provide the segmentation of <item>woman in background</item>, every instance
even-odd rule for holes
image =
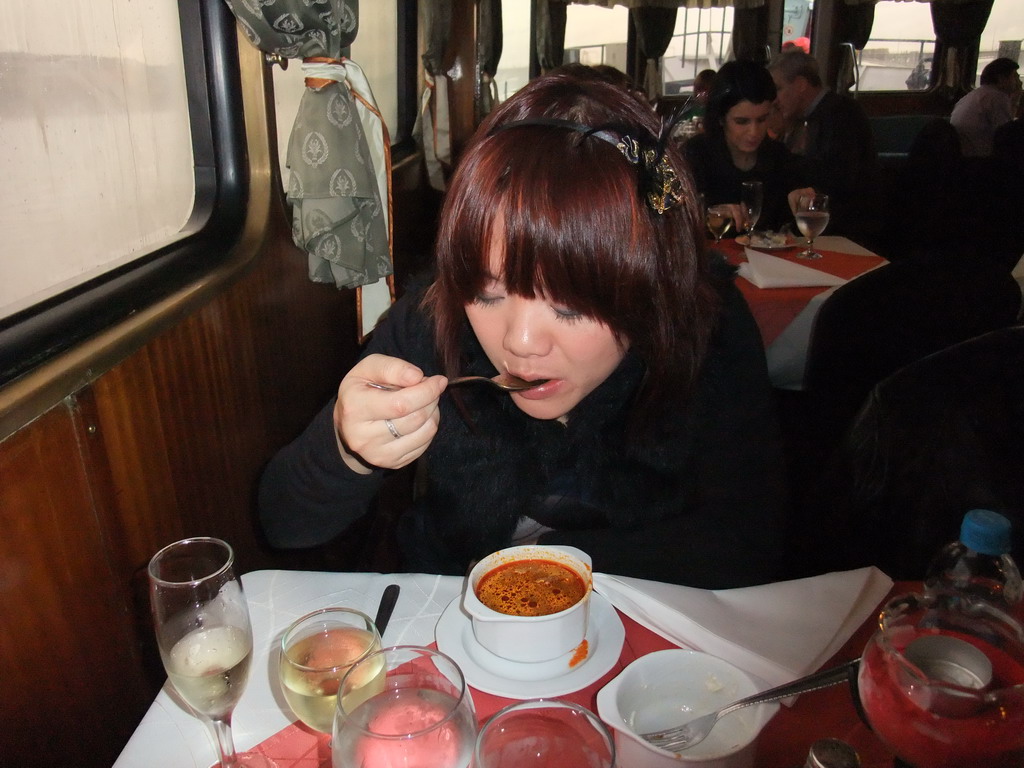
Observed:
[[[746,217],[740,206],[742,182],[760,180],[763,186],[763,205],[757,228],[777,230],[792,222],[792,212],[797,194],[813,192],[803,184],[796,157],[780,142],[767,136],[776,88],[768,71],[756,62],[727,62],[718,72],[709,95],[703,133],[687,141],[684,146],[698,189],[704,196],[707,205],[731,204],[738,229],[746,228]]]
[[[436,280],[425,290],[405,293],[374,332],[365,355],[342,380],[337,394],[300,437],[271,460],[260,487],[260,517],[271,545],[298,548],[325,543],[366,512],[387,471],[425,460],[426,493],[400,520],[398,536],[406,570],[463,575],[469,563],[507,545],[529,542],[574,545],[592,555],[594,569],[715,589],[769,581],[777,575],[784,499],[775,413],[758,330],[728,274],[717,274],[703,246],[702,214],[677,149],[662,143],[659,120],[649,106],[594,73],[561,72],[534,80],[489,114],[461,159],[445,198],[436,250]],[[482,384],[447,391],[448,378],[465,373],[492,377],[500,371],[547,384],[511,395]],[[398,391],[381,391],[370,383],[388,384]]]

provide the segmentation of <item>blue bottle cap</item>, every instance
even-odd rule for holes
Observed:
[[[1011,523],[1005,516],[990,510],[974,509],[965,514],[961,527],[960,540],[967,547],[972,550],[983,554],[997,556],[1008,553],[1011,548]]]

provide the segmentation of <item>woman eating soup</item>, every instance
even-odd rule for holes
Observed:
[[[729,204],[739,229],[746,228],[745,214],[740,205],[742,183],[748,181],[760,181],[763,186],[763,204],[757,224],[759,229],[778,230],[792,221],[792,207],[799,194],[814,193],[806,187],[799,171],[798,159],[780,142],[768,137],[768,129],[777,89],[768,71],[756,62],[727,62],[717,73],[709,96],[703,134],[689,140],[684,147],[699,191],[704,194],[706,205]]]
[[[531,542],[573,545],[590,554],[597,570],[712,588],[765,582],[777,575],[784,502],[777,426],[759,333],[728,272],[719,273],[705,250],[695,191],[677,149],[661,140],[661,123],[650,107],[596,75],[563,72],[536,79],[494,110],[466,148],[445,197],[435,252],[435,278],[424,290],[410,290],[390,309],[332,399],[301,436],[270,461],[262,480],[259,503],[263,529],[274,547],[305,547],[326,543],[366,512],[386,473],[415,461],[425,462],[426,492],[401,519],[397,535],[405,569],[463,575],[471,562],[507,545]],[[492,377],[501,372],[546,384],[512,394],[481,384],[448,388],[448,379],[468,373]]]

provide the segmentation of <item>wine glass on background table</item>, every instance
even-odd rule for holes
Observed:
[[[217,746],[220,763],[223,768],[239,766],[269,766],[260,756],[236,756],[231,727],[232,713],[246,686],[252,657],[253,638],[247,603],[240,582],[233,571],[233,549],[221,539],[202,537],[182,540],[166,546],[153,556],[148,566],[150,601],[156,636],[163,663],[173,688],[195,714],[209,726]]]
[[[279,656],[279,673],[284,696],[293,712],[301,721],[314,730],[328,734],[332,732],[337,696],[341,679],[351,666],[381,648],[381,638],[372,619],[358,610],[340,607],[331,607],[315,611],[295,620],[282,637]]]
[[[801,195],[798,200],[795,218],[799,229],[806,239],[807,245],[805,250],[797,254],[797,257],[805,259],[820,259],[822,254],[813,251],[813,243],[826,227],[829,221],[829,196],[824,194],[814,194],[812,195]]]
[[[452,659],[439,651],[419,646],[395,646],[373,653],[353,666],[342,679],[333,732],[333,764],[335,768],[354,766],[401,766],[405,768],[468,768],[472,763],[477,721],[471,697],[461,670]]]
[[[742,182],[741,190],[741,206],[746,217],[744,233],[748,238],[748,243],[754,232],[762,211],[763,203],[763,186],[761,181],[754,180]]]
[[[706,213],[706,224],[708,229],[714,237],[716,244],[720,243],[722,237],[729,228],[732,223],[732,213],[728,205],[721,204],[708,207]]]
[[[895,597],[881,611],[877,629],[862,654],[857,680],[857,697],[869,727],[894,754],[914,768],[1007,768],[1024,760],[1024,629],[1015,619],[986,602],[948,593],[926,595],[912,594]]]

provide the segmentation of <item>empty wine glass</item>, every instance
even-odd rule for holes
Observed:
[[[807,245],[805,250],[797,254],[797,257],[805,259],[820,259],[822,254],[813,251],[813,242],[826,227],[829,221],[829,199],[827,194],[814,194],[812,195],[801,195],[798,200],[796,215],[796,224],[806,239]]]
[[[338,691],[341,679],[351,666],[381,648],[381,639],[372,619],[358,610],[339,607],[331,607],[315,611],[296,620],[285,633],[281,640],[279,672],[284,696],[293,712],[302,722],[317,731],[330,734],[332,730]]]
[[[209,725],[218,749],[220,763],[223,767],[268,765],[256,755],[242,760],[236,754],[231,731],[231,717],[246,685],[252,654],[252,633],[247,603],[233,568],[233,551],[227,543],[219,539],[203,537],[182,540],[166,546],[154,555],[148,566],[150,601],[156,636],[163,663],[173,688],[197,716]]]
[[[353,666],[341,681],[333,735],[333,765],[337,768],[352,766],[401,766],[405,768],[467,768],[471,765],[476,734],[476,717],[466,682],[457,664],[445,654],[424,647],[396,646],[375,652]]]
[[[709,230],[715,238],[715,244],[720,243],[722,237],[729,228],[732,222],[732,213],[728,205],[721,204],[708,207],[706,213],[706,224]]]
[[[757,223],[761,215],[763,203],[763,186],[761,181],[754,180],[742,182],[741,190],[741,204],[746,217],[744,232],[748,238],[752,238]]]
[[[477,738],[474,768],[611,768],[615,765],[616,753],[613,738],[604,723],[594,714],[580,705],[562,699],[531,699],[507,706],[492,716],[482,728]]]

